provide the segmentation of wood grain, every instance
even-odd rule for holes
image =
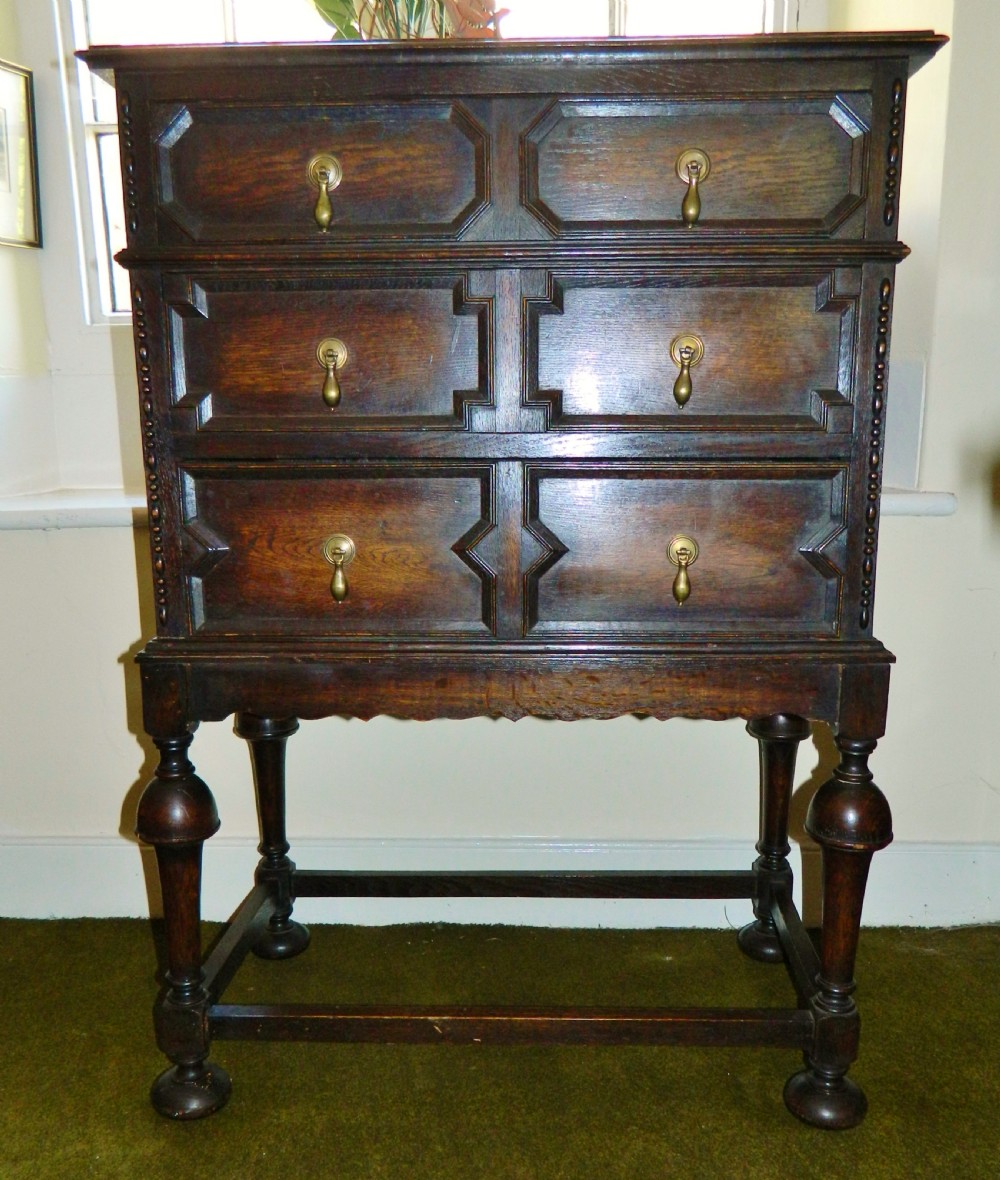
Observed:
[[[817,391],[827,391],[842,400],[841,371],[848,367],[853,343],[844,307],[819,311],[816,285],[723,287],[715,286],[576,286],[569,280],[561,284],[561,314],[537,315],[539,396],[559,397],[557,422],[620,420],[653,416],[679,427],[718,424],[718,418],[761,419],[772,424],[807,426],[815,422]],[[682,334],[693,334],[704,342],[704,357],[691,371],[694,394],[685,406],[678,406],[672,391],[680,370],[670,355],[671,340]]]
[[[202,476],[191,480],[189,537],[213,536],[216,549],[210,561],[195,565],[191,580],[192,612],[198,629],[207,633],[249,631],[259,633],[420,634],[456,631],[483,632],[493,621],[484,615],[484,583],[492,602],[492,578],[485,568],[478,573],[453,550],[487,529],[482,510],[488,501],[488,472],[397,469],[372,473],[342,467],[313,470],[309,476],[243,473],[241,478]],[[335,532],[349,535],[358,553],[346,571],[349,593],[342,603],[331,596],[332,567],[323,556],[323,542]]]
[[[667,468],[634,470],[626,477],[612,469],[563,473],[551,468],[537,475],[537,523],[566,550],[536,578],[529,616],[537,632],[655,633],[725,633],[829,636],[838,633],[839,580],[834,567],[821,571],[801,553],[823,536],[832,539],[843,526],[834,486],[839,474],[818,468],[794,473],[776,468],[704,471],[692,474]],[[701,551],[690,569],[691,597],[681,606],[673,599],[672,586],[678,569],[667,558],[667,545],[677,534],[693,537]]]
[[[717,223],[743,223],[749,228],[831,228],[842,218],[845,205],[857,204],[863,194],[858,187],[858,164],[863,150],[863,124],[857,119],[849,132],[830,113],[835,96],[815,101],[796,100],[624,104],[562,101],[529,137],[538,174],[529,176],[526,186],[558,231],[620,224],[681,223],[680,207],[687,188],[676,175],[676,159],[689,147],[706,151],[712,165],[700,189],[702,201],[701,228]]]
[[[164,124],[157,153],[161,207],[168,224],[193,241],[269,241],[292,238],[321,241],[328,237],[392,234],[404,230],[450,236],[486,199],[482,139],[472,120],[445,103],[409,104],[405,107],[295,104],[281,108],[243,103],[192,105],[157,110],[153,117]],[[327,234],[320,235],[312,212],[319,192],[306,177],[309,161],[320,152],[335,155],[343,170],[343,180],[331,194],[333,221]]]
[[[177,366],[175,399],[196,410],[200,426],[212,429],[290,429],[335,430],[374,424],[402,429],[433,419],[462,428],[462,390],[472,400],[487,400],[489,391],[480,388],[482,359],[487,347],[484,318],[456,312],[462,294],[446,279],[430,285],[399,285],[339,286],[329,280],[299,281],[213,283],[210,278],[196,284],[200,311],[189,302],[175,303],[171,325]],[[341,405],[331,412],[320,396],[326,373],[317,360],[317,346],[330,336],[341,340],[348,349],[348,362],[337,373],[342,391]]]

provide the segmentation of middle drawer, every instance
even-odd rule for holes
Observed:
[[[850,432],[853,416],[850,395],[861,286],[859,270],[722,272],[677,269],[654,274],[627,273],[596,278],[557,273],[546,274],[544,291],[527,299],[528,403],[542,405],[549,425],[559,430],[614,428],[668,430]]]
[[[317,270],[279,275],[175,275],[165,279],[164,295],[172,404],[177,432],[255,433],[435,430],[530,433],[561,431],[799,432],[802,436],[849,433],[853,424],[852,386],[862,287],[859,269],[714,273],[692,268],[643,275],[625,272],[597,278],[541,269],[516,273],[466,270],[429,274],[401,271],[335,276]]]
[[[331,278],[329,273],[288,274],[279,277],[202,275],[168,277],[164,291],[171,353],[172,401],[179,411],[177,429],[245,432],[422,429],[465,429],[473,407],[490,405],[489,342],[490,297],[470,294],[467,274],[420,275],[395,272],[391,275]]]

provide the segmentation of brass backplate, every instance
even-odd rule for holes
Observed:
[[[692,349],[692,355],[689,362],[689,367],[695,367],[703,358],[705,349],[703,341],[698,336],[691,334],[680,334],[672,340],[670,346],[670,355],[675,364],[680,368],[683,359],[680,351],[686,347]]]
[[[667,549],[667,555],[672,564],[676,566],[681,566],[680,551],[685,550],[690,554],[686,562],[688,566],[692,565],[698,557],[699,549],[697,542],[691,537],[684,535],[676,535],[669,543]]]
[[[310,183],[317,188],[325,187],[329,191],[338,187],[343,177],[343,171],[339,160],[331,154],[319,154],[311,159],[307,167],[307,172]]]
[[[689,148],[681,152],[676,161],[676,168],[677,176],[686,184],[690,183],[689,165],[693,163],[699,165],[698,178],[699,183],[707,178],[710,172],[711,165],[709,157],[703,150],[696,148]]]
[[[354,542],[349,536],[342,534],[334,534],[327,538],[323,545],[323,555],[330,565],[345,567],[352,562],[356,554],[356,547]]]
[[[316,351],[317,360],[320,366],[325,369],[329,368],[329,358],[332,353],[336,370],[342,369],[347,362],[349,354],[347,347],[342,341],[336,338],[325,338],[318,345]]]

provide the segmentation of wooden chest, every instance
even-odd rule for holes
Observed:
[[[787,1105],[806,1122],[841,1128],[863,1118],[866,1099],[845,1074],[858,1049],[852,970],[868,862],[891,838],[889,809],[866,764],[884,725],[890,656],[871,632],[894,265],[907,253],[896,237],[906,79],[944,43],[929,33],[651,42],[347,44],[279,47],[92,49],[84,58],[116,81],[145,454],[159,635],[141,656],[146,724],[164,758],[139,807],[138,834],[157,848],[170,941],[170,984],[156,1012],[159,1042],[174,1064],[154,1087],[154,1105],[175,1118],[210,1114],[230,1093],[225,1072],[206,1060],[211,1035],[413,1040],[531,1039],[785,1044],[804,1050],[807,1065],[787,1086]],[[746,719],[761,748],[760,856],[745,873],[440,875],[303,873],[287,857],[282,751],[300,716],[608,717],[624,714]],[[746,896],[754,911],[739,943],[754,958],[786,962],[797,1005],[775,1012],[514,1013],[246,1009],[220,1001],[223,987],[246,950],[277,958],[304,950],[309,933],[290,917],[296,895],[424,892],[556,894],[590,890],[602,896]],[[232,715],[250,745],[261,820],[261,869],[223,948],[203,966],[198,938],[200,847],[219,825],[213,798],[186,756],[196,722]],[[796,749],[814,721],[832,726],[843,760],[814,799],[807,826],[824,855],[824,925],[817,956],[792,904],[786,823]]]

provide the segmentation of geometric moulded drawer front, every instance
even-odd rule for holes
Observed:
[[[537,389],[530,391],[530,402],[548,403],[551,424],[563,428],[621,424],[632,428],[734,430],[791,429],[845,433],[851,430],[853,413],[849,400],[859,273],[841,272],[835,275],[784,275],[683,280],[679,277],[596,285],[568,278],[549,281],[549,298],[530,302],[529,339],[537,356]],[[686,399],[674,390],[682,371],[676,345],[691,340],[697,349]]]
[[[451,275],[424,281],[400,275],[351,283],[322,274],[289,274],[277,279],[200,276],[196,279],[167,279],[176,405],[193,415],[180,417],[177,424],[212,430],[276,432],[363,429],[462,428],[469,403],[485,401],[487,302],[464,300],[464,283]],[[324,397],[330,369],[322,363],[325,342],[333,340],[343,347],[342,362],[334,365],[336,397],[332,406]]]
[[[486,202],[486,135],[462,108],[449,102],[425,102],[392,106],[376,104],[285,105],[245,104],[162,106],[156,113],[162,127],[157,139],[157,172],[161,234],[203,242],[257,242],[296,239],[321,243],[338,239],[401,234],[453,237]],[[311,161],[324,156],[333,157],[340,172],[336,186],[329,189],[330,222],[322,233],[313,214],[321,191],[308,174]]]
[[[255,465],[250,463],[190,464],[182,471],[183,527],[191,628],[196,631],[234,634],[399,635],[467,632],[483,637],[493,627],[494,573],[472,551],[491,530],[489,467],[436,467],[431,464],[366,465],[363,471],[350,464]],[[348,537],[353,552],[341,568],[343,593],[338,600],[335,589],[337,537]]]
[[[581,633],[609,639],[714,632],[748,637],[837,636],[845,561],[846,468],[839,465],[732,464],[725,467],[675,466],[536,468],[529,473],[529,530],[543,549],[528,571],[528,620],[531,633]],[[669,559],[668,548],[677,537],[693,539],[698,554],[687,568],[689,594],[681,604],[674,595],[680,567]]]
[[[676,229],[685,232],[681,209],[687,186],[678,174],[678,161],[692,148],[706,154],[707,170],[699,185],[700,210],[696,228],[745,229],[750,231],[863,235],[863,220],[846,222],[864,204],[868,95],[831,95],[814,99],[769,98],[737,102],[706,100],[675,102],[557,101],[525,135],[525,200],[532,212],[555,234]]]

